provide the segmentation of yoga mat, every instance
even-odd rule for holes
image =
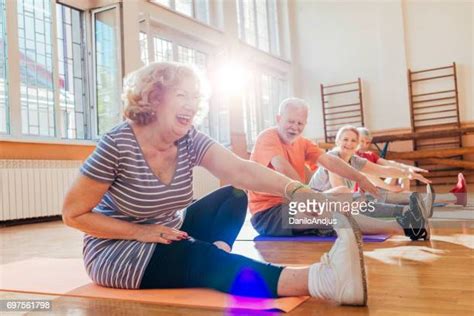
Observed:
[[[85,297],[90,298],[104,298],[134,301],[150,303],[194,307],[230,309],[263,310],[279,310],[285,312],[289,312],[305,301],[309,297],[290,297],[274,299],[263,299],[235,296],[208,289],[175,289],[135,290],[113,289],[99,286],[92,283],[85,271],[82,259],[38,258],[33,258],[26,260],[0,265],[0,291],[21,292],[41,294]]]
[[[337,237],[330,237],[308,236],[281,236],[277,237],[271,236],[273,237],[265,236],[258,236],[253,239],[253,241],[281,241],[304,242],[328,242],[335,241]],[[391,235],[380,234],[378,235],[363,235],[363,242],[382,242],[388,239]]]
[[[433,215],[432,219],[444,219],[463,220],[474,220],[474,211],[466,210],[454,210],[452,211],[435,211]]]
[[[336,237],[321,237],[308,235],[302,236],[282,236],[278,237],[260,236],[256,230],[251,226],[250,222],[245,222],[240,232],[237,237],[236,241],[276,241],[315,242],[331,242],[336,240]],[[388,239],[391,235],[380,234],[378,235],[363,235],[363,242],[382,242]]]

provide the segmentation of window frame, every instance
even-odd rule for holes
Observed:
[[[271,80],[277,80],[285,82],[285,91],[277,90],[280,94],[286,95],[282,98],[281,96],[273,105],[275,111],[271,112],[277,113],[279,104],[282,100],[290,95],[290,90],[289,73],[272,68],[256,66],[254,71],[251,75],[254,88],[250,93],[246,93],[243,99],[244,128],[246,136],[247,150],[250,152],[255,144],[255,139],[265,128],[264,117],[263,104],[262,100],[263,96],[262,77],[265,75],[271,78]],[[251,134],[253,128],[251,111],[248,102],[248,98],[253,98],[255,102],[255,123],[256,135]]]
[[[82,93],[84,113],[83,130],[84,128],[84,138],[77,138],[60,137],[64,127],[62,123],[61,113],[62,115],[60,100],[58,102],[59,105],[58,110],[58,116],[60,121],[58,138],[65,140],[71,140],[75,141],[82,140],[82,141],[93,140],[92,133],[92,121],[90,105],[91,95],[93,88],[92,84],[90,80],[91,76],[89,69],[90,63],[88,58],[89,52],[89,43],[87,34],[89,30],[89,26],[87,18],[88,12],[69,6],[58,1],[55,1],[56,5],[59,4],[72,10],[76,10],[80,12],[81,28],[81,53],[83,58],[81,65],[83,76],[83,89]],[[58,56],[56,62],[58,66],[60,61]],[[58,89],[58,94],[60,97],[61,89]],[[58,19],[55,17],[56,28]],[[58,68],[58,83],[60,77]],[[57,42],[57,35],[56,40]]]
[[[245,24],[248,17],[244,15],[243,6],[243,0],[235,0],[236,6],[238,33],[239,39],[245,44],[255,48],[274,57],[281,58],[282,56],[281,42],[279,30],[280,29],[279,12],[279,6],[276,0],[248,0],[253,3],[253,30],[256,32],[251,36],[255,37],[255,45],[254,45],[248,41],[248,35],[245,29]],[[266,23],[268,42],[268,50],[263,49],[261,46],[259,37],[259,25],[257,7],[257,1],[265,1],[265,11],[267,23]],[[273,6],[275,12],[271,12],[270,6]],[[274,17],[274,23],[272,23],[270,17]],[[274,1],[273,4],[269,2]]]
[[[3,7],[5,11],[0,13],[2,16],[3,23],[5,31],[2,37],[5,36],[5,41],[3,44],[3,51],[5,54],[4,58],[5,64],[5,80],[4,87],[5,91],[3,92],[5,99],[5,131],[0,131],[0,135],[9,135],[11,131],[10,105],[9,86],[9,50],[8,26],[7,13],[8,7],[7,0],[1,0]]]
[[[122,47],[121,38],[122,31],[121,12],[121,5],[119,3],[89,10],[90,23],[88,23],[90,29],[88,42],[89,52],[88,54],[91,59],[90,68],[89,66],[90,74],[89,83],[90,91],[89,95],[90,97],[89,101],[90,107],[89,107],[91,122],[91,130],[90,132],[91,140],[97,140],[101,136],[99,133],[98,108],[97,95],[97,79],[96,56],[95,31],[95,15],[112,9],[116,10],[115,15],[116,24],[118,28],[115,34],[117,47]],[[119,85],[119,96],[123,88],[122,52],[120,48],[117,55],[117,74],[116,78]],[[119,102],[121,112],[123,109],[123,103]]]

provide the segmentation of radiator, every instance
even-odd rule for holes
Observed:
[[[81,161],[38,160],[0,160],[0,221],[11,220],[60,215],[63,199],[67,191],[78,171]]]
[[[82,161],[40,160],[0,160],[0,221],[23,219],[56,215],[60,215],[63,199],[68,189],[78,172]],[[194,168],[194,198],[197,199],[218,188],[219,188],[219,180],[213,176],[206,170],[200,167]]]

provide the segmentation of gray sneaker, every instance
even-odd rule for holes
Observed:
[[[430,227],[428,219],[428,215],[430,214],[430,211],[426,209],[426,206],[419,193],[415,192],[410,195],[409,204],[409,209],[400,216],[396,218],[397,221],[404,230],[406,236],[407,236],[414,241],[419,239],[430,240]]]

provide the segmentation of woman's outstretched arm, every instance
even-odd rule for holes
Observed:
[[[285,196],[285,188],[288,183],[294,181],[288,177],[259,164],[251,161],[242,159],[238,157],[230,151],[217,143],[211,146],[206,153],[203,158],[201,165],[207,169],[218,178],[237,187],[253,191],[264,192],[279,196]],[[369,182],[365,176],[356,171],[359,176],[357,178],[362,188],[366,191],[377,195],[378,191],[373,184]]]

